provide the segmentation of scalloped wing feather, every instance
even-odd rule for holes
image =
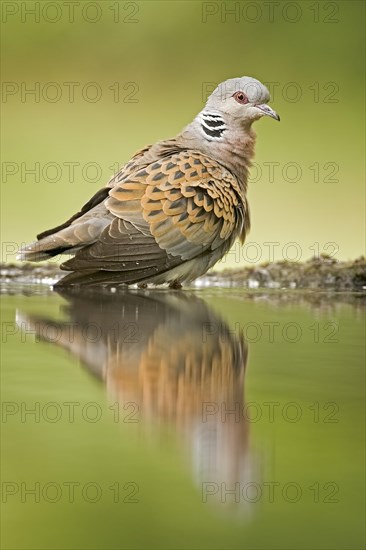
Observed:
[[[224,167],[212,159],[196,151],[182,151],[167,158],[156,161],[140,170],[130,173],[129,177],[116,185],[110,192],[110,197],[105,204],[112,214],[149,231],[160,247],[172,256],[179,256],[184,260],[188,260],[209,249],[213,251],[227,241],[232,234],[239,235],[249,226],[246,219],[247,206],[246,199],[236,178]]]

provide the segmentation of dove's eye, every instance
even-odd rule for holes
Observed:
[[[243,104],[247,104],[249,101],[245,94],[243,92],[239,91],[233,95],[233,96],[238,103]]]

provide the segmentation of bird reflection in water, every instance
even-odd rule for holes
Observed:
[[[219,315],[201,299],[190,293],[137,290],[127,290],[118,294],[61,294],[68,302],[63,308],[69,320],[61,322],[34,316],[22,315],[22,325],[36,332],[40,338],[65,348],[106,384],[109,399],[122,405],[134,404],[138,414],[139,426],[154,434],[163,428],[173,428],[191,457],[195,480],[200,489],[210,482],[209,491],[224,503],[221,487],[229,488],[249,481],[256,477],[248,445],[248,422],[244,414],[244,379],[247,357],[247,346],[241,335],[234,332]]]

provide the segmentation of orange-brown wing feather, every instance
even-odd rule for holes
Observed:
[[[184,151],[160,160],[130,174],[129,178],[116,185],[110,192],[110,197],[105,204],[109,211],[116,216],[132,223],[141,230],[151,234],[162,249],[166,250],[169,255],[179,256],[184,260],[190,259],[208,249],[214,250],[231,237],[233,233],[239,235],[248,225],[246,200],[236,179],[230,172],[218,163],[198,152]]]

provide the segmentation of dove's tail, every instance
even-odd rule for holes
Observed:
[[[72,242],[65,240],[64,236],[56,234],[49,237],[31,243],[22,248],[16,258],[21,261],[28,261],[35,262],[47,260],[60,254],[71,253],[77,250]]]
[[[81,248],[95,242],[103,230],[111,221],[111,215],[101,202],[108,196],[109,188],[104,188],[99,191],[83,206],[81,210],[64,223],[49,230],[43,232],[37,236],[37,240],[21,249],[17,259],[24,261],[38,261],[47,260],[60,254],[70,253],[74,253]]]
[[[78,250],[95,242],[98,238],[103,230],[111,221],[108,216],[96,218],[94,217],[88,220],[81,220],[80,223],[75,223],[65,228],[57,231],[57,227],[55,233],[45,235],[41,234],[36,238],[40,239],[21,248],[18,258],[19,260],[32,261],[38,261],[47,260],[60,254],[70,253],[73,254]]]
[[[69,253],[73,253],[74,249],[73,239],[68,236],[67,232],[63,231],[41,239],[28,244],[21,249],[17,257],[18,260],[35,262],[47,260],[55,256],[69,252]]]

